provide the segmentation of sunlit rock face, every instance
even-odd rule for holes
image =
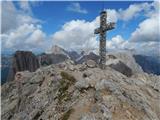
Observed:
[[[118,52],[111,52],[107,53],[107,58],[108,60],[112,59],[113,61],[113,58],[109,56],[114,56],[114,59],[118,58],[116,59],[118,59],[130,68],[133,72],[134,73],[142,73],[143,71],[142,67],[137,63],[135,57],[134,59],[134,54],[132,52],[128,51],[122,51]]]

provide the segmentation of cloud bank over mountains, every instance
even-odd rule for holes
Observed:
[[[1,11],[2,19],[2,31],[1,35],[2,43],[2,50],[10,49],[17,50],[15,49],[38,50],[40,49],[47,50],[52,42],[53,45],[58,45],[66,49],[71,50],[98,50],[99,45],[98,36],[94,34],[94,29],[99,27],[99,15],[94,20],[90,21],[82,20],[72,20],[67,22],[62,26],[60,30],[56,32],[49,36],[44,32],[41,25],[42,21],[34,17],[32,12],[32,8],[33,2],[27,2],[27,4],[19,3],[19,7],[22,9],[17,9],[12,2],[2,2],[2,13]],[[114,9],[107,9],[108,17],[108,21],[115,22],[121,21],[124,22],[129,21],[143,15],[146,19],[140,22],[138,26],[128,39],[126,40],[119,34],[113,37],[109,40],[107,40],[107,49],[134,49],[141,53],[158,53],[158,49],[160,45],[160,33],[159,29],[160,25],[159,20],[160,15],[158,6],[160,6],[160,2],[156,1],[151,3],[145,3],[133,4],[128,7],[129,8],[116,10]],[[87,14],[87,10],[81,7],[79,3],[77,4],[74,3],[67,9],[71,11],[74,8],[79,8],[79,12]]]
[[[114,36],[112,39],[107,41],[107,48],[110,49],[129,49],[133,50],[134,49],[138,51],[136,52],[148,52],[152,53],[158,50],[160,43],[160,37],[159,24],[160,26],[159,19],[159,11],[158,6],[159,2],[154,2],[152,3],[147,3],[135,4],[131,5],[126,9],[124,10],[120,9],[117,11],[114,9],[107,9],[108,17],[108,21],[114,22],[121,21],[128,21],[139,16],[140,16],[140,12],[145,12],[142,14],[147,17],[145,20],[140,23],[139,24],[137,29],[133,32],[128,40],[124,40],[123,36],[119,35]],[[94,49],[98,49],[99,45],[98,46],[97,36],[95,36],[93,32],[95,28],[99,27],[99,17],[97,17],[97,18],[90,22],[82,20],[73,20],[63,25],[61,30],[57,31],[52,37],[54,43],[60,45],[65,48],[68,49],[81,49],[79,48],[85,49],[89,49],[93,50]]]

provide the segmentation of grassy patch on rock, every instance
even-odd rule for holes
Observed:
[[[67,101],[71,99],[71,94],[67,91],[69,87],[75,83],[76,79],[71,75],[66,72],[63,71],[59,74],[61,74],[62,78],[60,81],[59,91],[58,98],[58,102],[60,105],[63,101]]]
[[[62,77],[62,79],[65,79],[71,82],[72,83],[74,83],[76,80],[73,76],[64,71],[63,71],[60,73]]]
[[[74,111],[73,107],[72,109],[70,109],[65,113],[63,114],[65,115],[63,115],[61,120],[68,120],[72,112],[74,112]]]

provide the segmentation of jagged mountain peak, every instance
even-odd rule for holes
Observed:
[[[61,47],[57,45],[53,45],[55,46],[52,46],[51,51],[51,53],[56,54],[66,54],[68,52]]]

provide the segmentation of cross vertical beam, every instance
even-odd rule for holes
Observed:
[[[99,49],[100,59],[100,63],[99,64],[101,69],[105,69],[106,57],[106,31],[102,29],[106,29],[104,27],[106,26],[106,22],[107,14],[105,11],[102,11],[100,15],[100,27],[102,30],[100,33],[100,40]]]
[[[100,34],[100,38],[99,51],[100,58],[99,65],[101,69],[105,69],[106,59],[106,32],[112,29],[114,29],[115,25],[115,23],[111,22],[107,24],[107,13],[106,11],[102,11],[100,14],[100,27],[96,29],[95,29],[94,33],[96,34]]]

